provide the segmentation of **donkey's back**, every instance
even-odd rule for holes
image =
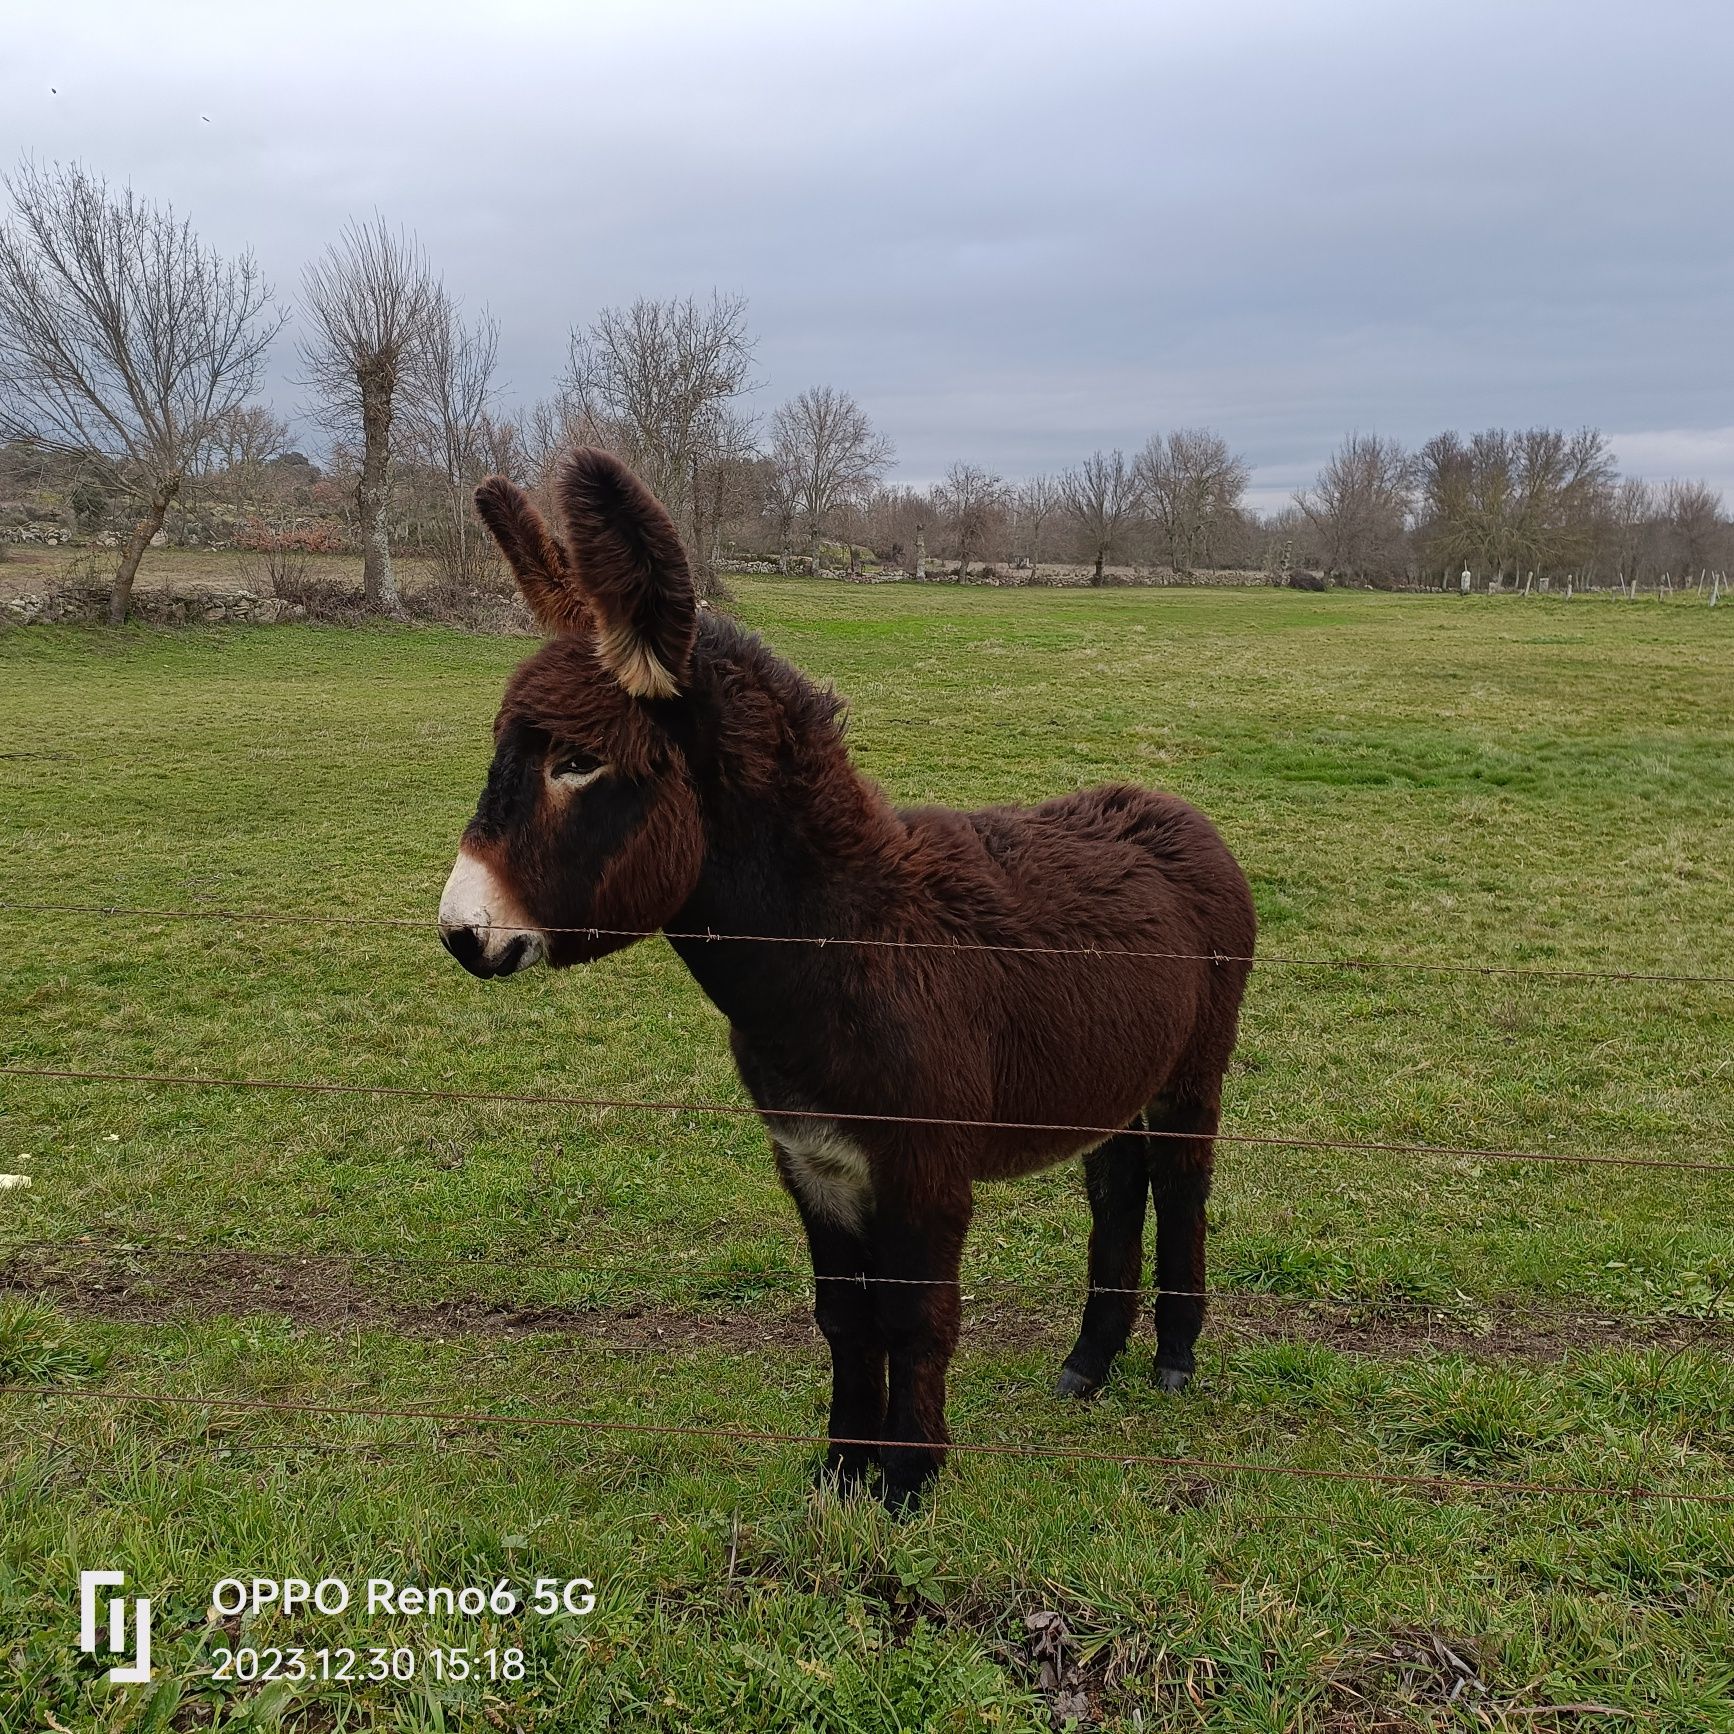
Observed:
[[[1210,821],[1179,798],[1126,784],[1089,789],[1031,806],[1003,806],[966,813],[924,808],[903,813],[924,893],[910,902],[906,936],[965,948],[949,967],[922,972],[933,1006],[904,1002],[931,1032],[921,1094],[949,1105],[967,1101],[993,1121],[1095,1127],[1127,1124],[1156,1099],[1212,1095],[1229,1057],[1255,937],[1255,915],[1246,878]],[[1095,1137],[1022,1131],[982,1132],[972,1153],[977,1176],[1016,1172],[1074,1154]]]

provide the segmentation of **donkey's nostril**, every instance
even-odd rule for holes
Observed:
[[[440,927],[441,942],[448,951],[466,970],[478,975],[486,973],[483,942],[476,929],[466,925],[453,926],[442,923]]]

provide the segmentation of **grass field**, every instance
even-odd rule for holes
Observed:
[[[806,1448],[523,1426],[533,1413],[808,1434],[824,1426],[825,1358],[808,1323],[798,1228],[751,1119],[0,1078],[0,1167],[32,1182],[0,1193],[0,1379],[67,1393],[0,1399],[0,1728],[1044,1729],[1077,1712],[1113,1729],[1734,1728],[1734,1507],[1575,1493],[1532,1497],[1115,1463],[958,1455],[916,1519],[810,1490]],[[850,698],[858,757],[899,799],[975,805],[1127,777],[1175,789],[1214,815],[1253,878],[1267,955],[1734,975],[1734,612],[1683,605],[1209,592],[1005,593],[742,580],[740,612]],[[440,953],[431,915],[488,760],[493,706],[525,643],[429,631],[276,629],[215,633],[13,631],[0,636],[0,900],[413,919],[410,927],[0,913],[0,1064],[738,1102],[721,1023],[659,941],[577,973],[480,984]],[[1191,1393],[1156,1392],[1145,1339],[1091,1407],[1046,1394],[1077,1325],[1086,1214],[1073,1170],[982,1192],[950,1416],[961,1441],[1734,1495],[1734,1189],[1727,1174],[1248,1146],[1224,1146],[1212,1216],[1215,1307]],[[1273,965],[1255,971],[1225,1113],[1234,1132],[1734,1162],[1734,987]],[[255,1575],[451,1584],[592,1577],[592,1615],[205,1619],[214,1581]],[[526,1681],[243,1685],[211,1677],[216,1645],[515,1645],[528,1654]],[[156,1685],[112,1687],[75,1647],[77,1570],[119,1566],[156,1604]],[[485,1414],[502,1425],[89,1399],[102,1391]]]

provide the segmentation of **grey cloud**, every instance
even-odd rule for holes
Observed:
[[[1265,497],[1281,498],[1350,426],[1419,439],[1440,427],[1541,421],[1613,427],[1632,467],[1681,463],[1734,487],[1734,363],[1723,329],[1734,276],[1725,77],[1734,19],[1722,6],[1495,5],[1034,5],[599,5],[457,9],[23,6],[0,75],[0,153],[75,156],[183,209],[220,245],[253,244],[282,291],[346,217],[377,208],[417,229],[454,290],[500,317],[503,372],[513,393],[536,396],[559,372],[567,327],[612,300],[725,286],[751,298],[765,402],[825,379],[851,388],[898,443],[902,473],[923,480],[960,455],[1016,475],[1181,422],[1211,421],[1247,453]],[[277,361],[279,399],[295,401],[287,342]]]

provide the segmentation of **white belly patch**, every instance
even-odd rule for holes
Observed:
[[[872,1177],[868,1158],[858,1145],[827,1121],[813,1120],[796,1123],[780,1122],[773,1132],[789,1181],[806,1207],[816,1216],[842,1227],[857,1231],[862,1226],[872,1202]]]

